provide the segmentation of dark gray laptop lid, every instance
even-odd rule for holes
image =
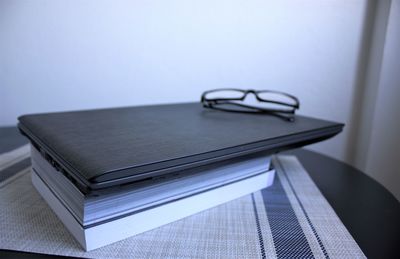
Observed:
[[[311,143],[333,136],[342,130],[343,124],[305,117],[297,116],[295,122],[289,122],[273,116],[232,113],[205,109],[198,103],[160,105],[54,113],[21,116],[19,126],[22,132],[44,151],[50,155],[69,173],[76,179],[91,188],[99,188],[168,173],[188,167],[262,151],[275,152],[279,150]]]

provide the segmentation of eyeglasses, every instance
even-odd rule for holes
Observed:
[[[289,121],[294,121],[295,110],[299,109],[300,104],[298,99],[294,96],[283,92],[268,90],[246,90],[229,88],[210,90],[203,93],[201,97],[201,101],[204,107],[219,110],[231,112],[252,113],[258,113],[267,114],[279,117]],[[253,102],[245,101],[246,97],[250,94],[254,95],[255,99]]]

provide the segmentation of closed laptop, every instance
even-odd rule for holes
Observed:
[[[129,107],[27,115],[19,117],[19,127],[22,133],[28,137],[41,154],[59,170],[63,171],[68,177],[80,187],[88,190],[104,188],[178,173],[184,173],[186,169],[208,164],[221,162],[231,158],[255,154],[269,154],[317,142],[334,136],[342,130],[343,124],[297,115],[294,122],[289,122],[276,117],[260,114],[244,114],[205,109],[198,103],[178,104]]]

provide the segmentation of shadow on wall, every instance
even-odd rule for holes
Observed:
[[[371,73],[374,73],[374,83],[377,84],[378,70],[370,71],[371,63],[381,62],[378,60],[374,59],[373,51],[379,51],[378,55],[382,58],[384,35],[378,35],[379,31],[373,30],[378,19],[377,2],[375,1],[368,1],[366,6],[362,36],[360,43],[358,58],[358,66],[357,73],[354,84],[354,93],[353,106],[351,118],[352,124],[348,127],[349,134],[349,138],[346,155],[346,160],[357,167],[363,170],[365,165],[360,161],[362,154],[366,152],[366,146],[368,142],[368,133],[371,129],[373,105],[370,103],[375,101],[367,96],[368,89],[367,84],[372,77]],[[376,48],[377,40],[381,41],[379,50],[374,50],[373,47]],[[375,93],[377,88],[375,84]],[[374,43],[374,38],[376,39]]]
[[[399,80],[396,72],[391,68],[399,65],[393,64],[393,56],[399,58],[398,44],[400,35],[397,31],[400,18],[400,5],[398,1],[368,1],[366,8],[363,32],[359,55],[357,76],[355,81],[353,106],[351,118],[353,123],[349,129],[349,139],[347,143],[346,160],[375,179],[387,188],[400,201],[400,174],[396,173],[400,166],[394,155],[400,151],[398,145],[394,144],[398,142],[396,131],[400,127],[392,121],[400,120],[392,117],[397,115],[384,116],[390,111],[400,109],[398,102],[392,98],[386,96],[398,95],[395,89],[398,88]]]

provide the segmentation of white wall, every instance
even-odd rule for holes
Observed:
[[[351,124],[350,118],[365,9],[365,1],[210,1],[80,1],[17,1],[0,1],[0,77],[2,110],[0,125],[14,124],[18,115],[26,113],[117,106],[188,101],[197,101],[202,91],[212,88],[229,87],[269,89],[279,89],[297,95],[302,102],[301,113]],[[314,147],[343,160],[349,136],[346,131],[335,139]]]
[[[387,23],[387,28],[383,51],[381,58],[381,66],[379,78],[377,85],[377,93],[375,99],[375,109],[371,116],[372,124],[368,148],[363,150],[364,156],[367,158],[362,166],[365,171],[384,185],[400,200],[400,135],[400,44],[400,0],[391,1]]]
[[[191,1],[163,0],[143,1],[57,1],[45,0],[41,1],[1,0],[0,8],[0,125],[14,125],[18,115],[27,113],[146,104],[197,101],[204,90],[214,88],[229,87],[265,89],[276,89],[289,92],[299,97],[302,104],[300,113],[307,115],[347,123],[343,133],[331,140],[311,146],[312,148],[342,160],[350,161],[349,150],[353,153],[355,131],[357,123],[354,105],[360,102],[358,95],[367,55],[371,4],[365,0],[307,1],[269,1],[263,0]]]

